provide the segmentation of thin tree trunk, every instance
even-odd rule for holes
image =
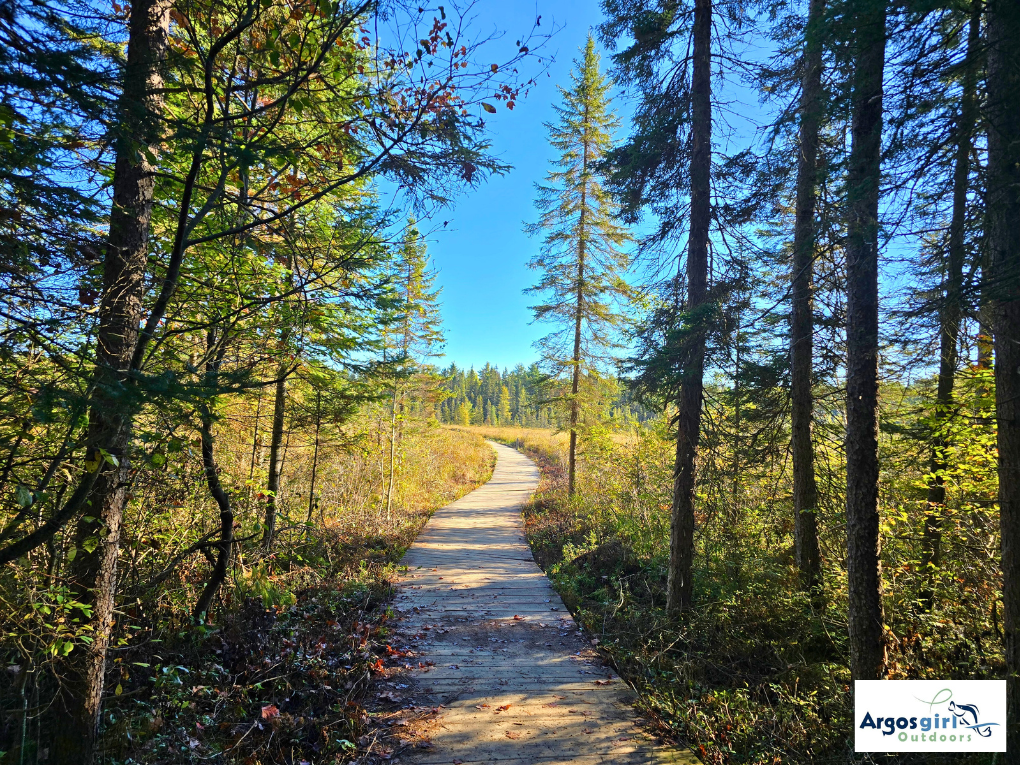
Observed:
[[[815,219],[819,134],[823,106],[822,73],[823,61],[822,24],[826,0],[810,0],[805,38],[804,70],[800,106],[800,130],[793,257],[790,352],[791,356],[791,446],[793,473],[795,559],[804,591],[819,593],[822,585],[820,552],[817,529],[818,494],[815,475],[812,437],[813,407],[812,375],[813,367],[813,266],[815,254]]]
[[[277,509],[279,505],[278,499],[281,483],[282,464],[286,401],[286,370],[282,364],[278,371],[278,378],[275,385],[275,395],[273,417],[271,432],[267,494],[262,545],[267,551],[271,548],[275,534]]]
[[[253,436],[253,442],[250,462],[249,483],[253,480],[255,463],[258,446],[258,429],[260,417],[263,394],[263,389],[260,388],[257,403],[257,408],[255,418]]]
[[[215,461],[214,448],[215,444],[212,432],[213,418],[209,399],[200,403],[201,429],[201,442],[203,465],[208,488],[220,511],[220,538],[217,544],[218,553],[212,574],[196,604],[193,611],[193,619],[196,624],[201,624],[205,620],[214,597],[227,576],[233,544],[234,515],[229,497],[223,488],[219,478],[219,469]],[[222,352],[219,357],[207,363],[207,379],[211,393],[215,391]],[[208,335],[208,346],[210,353],[215,349],[215,331],[210,331]]]
[[[54,762],[58,765],[89,765],[94,758],[104,686],[105,662],[112,629],[121,525],[130,477],[129,448],[136,405],[127,391],[129,372],[137,343],[141,319],[155,176],[146,152],[157,150],[161,135],[163,67],[167,45],[170,3],[166,0],[135,0],[131,6],[124,88],[120,98],[110,226],[104,264],[104,289],[99,311],[100,323],[96,347],[95,391],[91,403],[87,444],[88,459],[97,466],[95,479],[84,479],[90,504],[89,520],[80,519],[73,539],[77,554],[69,569],[80,600],[92,606],[92,643],[73,652],[66,660],[61,698],[65,719],[55,728]],[[90,554],[85,547],[97,543]]]
[[[574,338],[572,360],[573,364],[571,390],[570,427],[570,436],[568,462],[568,495],[573,496],[576,490],[576,462],[577,428],[579,417],[579,391],[581,356],[581,336],[584,300],[584,280],[586,233],[587,179],[582,184],[579,219],[579,233]],[[588,145],[586,136],[583,150],[582,165],[582,173],[586,178],[588,171]],[[587,127],[588,109],[586,104],[585,109],[585,123]]]
[[[988,162],[988,237],[992,268],[990,284],[993,300],[997,437],[1004,618],[1005,656],[1007,667],[1007,762],[1020,763],[1020,589],[1020,224],[1020,52],[1020,5],[1013,0],[989,0],[987,20],[988,69],[987,82]]]
[[[316,414],[314,440],[313,460],[309,492],[309,499],[308,514],[306,522],[310,524],[314,510],[315,504],[315,485],[317,474],[317,465],[319,449],[319,436],[321,425],[321,391],[316,391]]]
[[[692,602],[692,571],[693,563],[695,464],[699,439],[706,341],[705,320],[700,311],[708,299],[708,254],[711,213],[710,187],[711,165],[711,58],[712,0],[695,0],[693,36],[692,111],[692,150],[690,170],[690,228],[687,258],[687,311],[694,326],[682,360],[683,376],[678,402],[678,428],[671,524],[670,557],[667,590],[667,609],[672,615],[688,609]]]
[[[879,679],[884,675],[886,662],[881,576],[878,498],[878,208],[880,187],[883,111],[882,96],[885,49],[886,8],[884,0],[865,0],[856,11],[856,60],[853,84],[852,144],[847,182],[849,215],[846,248],[847,272],[847,495],[846,499],[848,566],[850,660],[853,679]]]
[[[285,360],[279,364],[275,389],[274,406],[270,445],[270,461],[267,482],[267,494],[262,545],[266,552],[270,549],[274,540],[282,470],[283,456],[282,447],[286,405],[286,383],[290,368]],[[289,313],[286,309],[288,304],[284,301],[283,320],[280,336],[280,348],[285,350],[290,337]],[[294,272],[295,265],[291,254],[288,259],[288,292],[293,288]]]
[[[398,391],[397,384],[394,382],[394,387],[391,406],[390,438],[389,449],[389,472],[386,495],[386,519],[388,523],[391,518],[392,498],[395,482],[395,477],[397,426],[397,405]]]
[[[953,397],[955,376],[958,366],[959,333],[963,314],[963,273],[965,257],[965,230],[973,133],[976,121],[976,60],[980,44],[981,2],[972,0],[968,34],[967,58],[960,111],[956,127],[956,148],[953,184],[952,216],[950,224],[943,299],[940,314],[940,360],[935,407],[929,481],[921,563],[927,582],[920,598],[922,608],[929,611],[933,604],[936,568],[941,564],[942,523],[945,511],[946,493],[944,474],[947,467],[947,450],[952,446],[947,429],[953,417]]]

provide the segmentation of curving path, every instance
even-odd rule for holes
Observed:
[[[400,761],[429,765],[467,763],[619,763],[698,763],[693,755],[660,746],[639,727],[629,688],[600,660],[533,559],[524,535],[520,509],[538,486],[538,469],[530,459],[506,446],[491,444],[499,456],[490,482],[437,512],[402,560],[409,570],[402,580],[395,606],[399,619],[393,643],[410,646],[401,683],[389,683],[411,709],[431,708],[434,713],[427,728],[418,733],[426,740],[399,753]]]

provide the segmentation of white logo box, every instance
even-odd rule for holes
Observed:
[[[876,752],[1006,752],[1006,680],[870,680],[855,682],[855,751],[859,753]]]

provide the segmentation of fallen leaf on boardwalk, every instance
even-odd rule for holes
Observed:
[[[510,731],[506,731],[505,736],[510,739],[518,739],[522,735],[518,732]]]
[[[262,719],[271,719],[279,716],[280,713],[278,708],[274,705],[266,705],[261,708],[261,713]]]
[[[447,666],[450,668],[453,669],[459,669],[459,665],[452,664]]]
[[[490,705],[486,704],[482,703],[484,704],[476,705],[477,710],[478,709],[484,709],[489,708]]]
[[[603,680],[595,680],[594,683],[596,685],[603,686],[611,684],[612,680],[610,679],[607,679]]]
[[[567,697],[565,696],[553,694],[553,698],[560,699],[566,699]]]
[[[495,712],[493,712],[497,714],[500,712],[506,711],[510,709],[512,705],[513,704],[508,704],[500,706],[499,706]]]
[[[523,620],[524,617],[522,617],[518,615],[515,614],[513,617],[514,620]]]
[[[594,732],[594,730],[588,728],[584,728],[583,727],[582,732],[586,734],[590,734]]]

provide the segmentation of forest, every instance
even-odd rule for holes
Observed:
[[[377,763],[412,756],[381,744],[374,684],[405,654],[388,644],[401,557],[434,512],[488,481],[496,460],[485,438],[514,446],[539,464],[541,484],[522,512],[530,550],[602,657],[632,688],[649,730],[709,763],[1020,762],[1020,2],[1004,0],[600,0],[600,20],[573,59],[544,132],[555,159],[535,183],[527,298],[540,338],[533,357],[504,370],[446,361],[440,262],[428,248],[459,201],[514,170],[501,156],[492,116],[523,118],[561,32],[541,0],[523,29],[492,30],[476,17],[487,3],[430,5],[384,0],[8,0],[0,5],[0,763]],[[853,682],[883,679],[1006,679],[1006,754],[868,755],[853,751]]]

